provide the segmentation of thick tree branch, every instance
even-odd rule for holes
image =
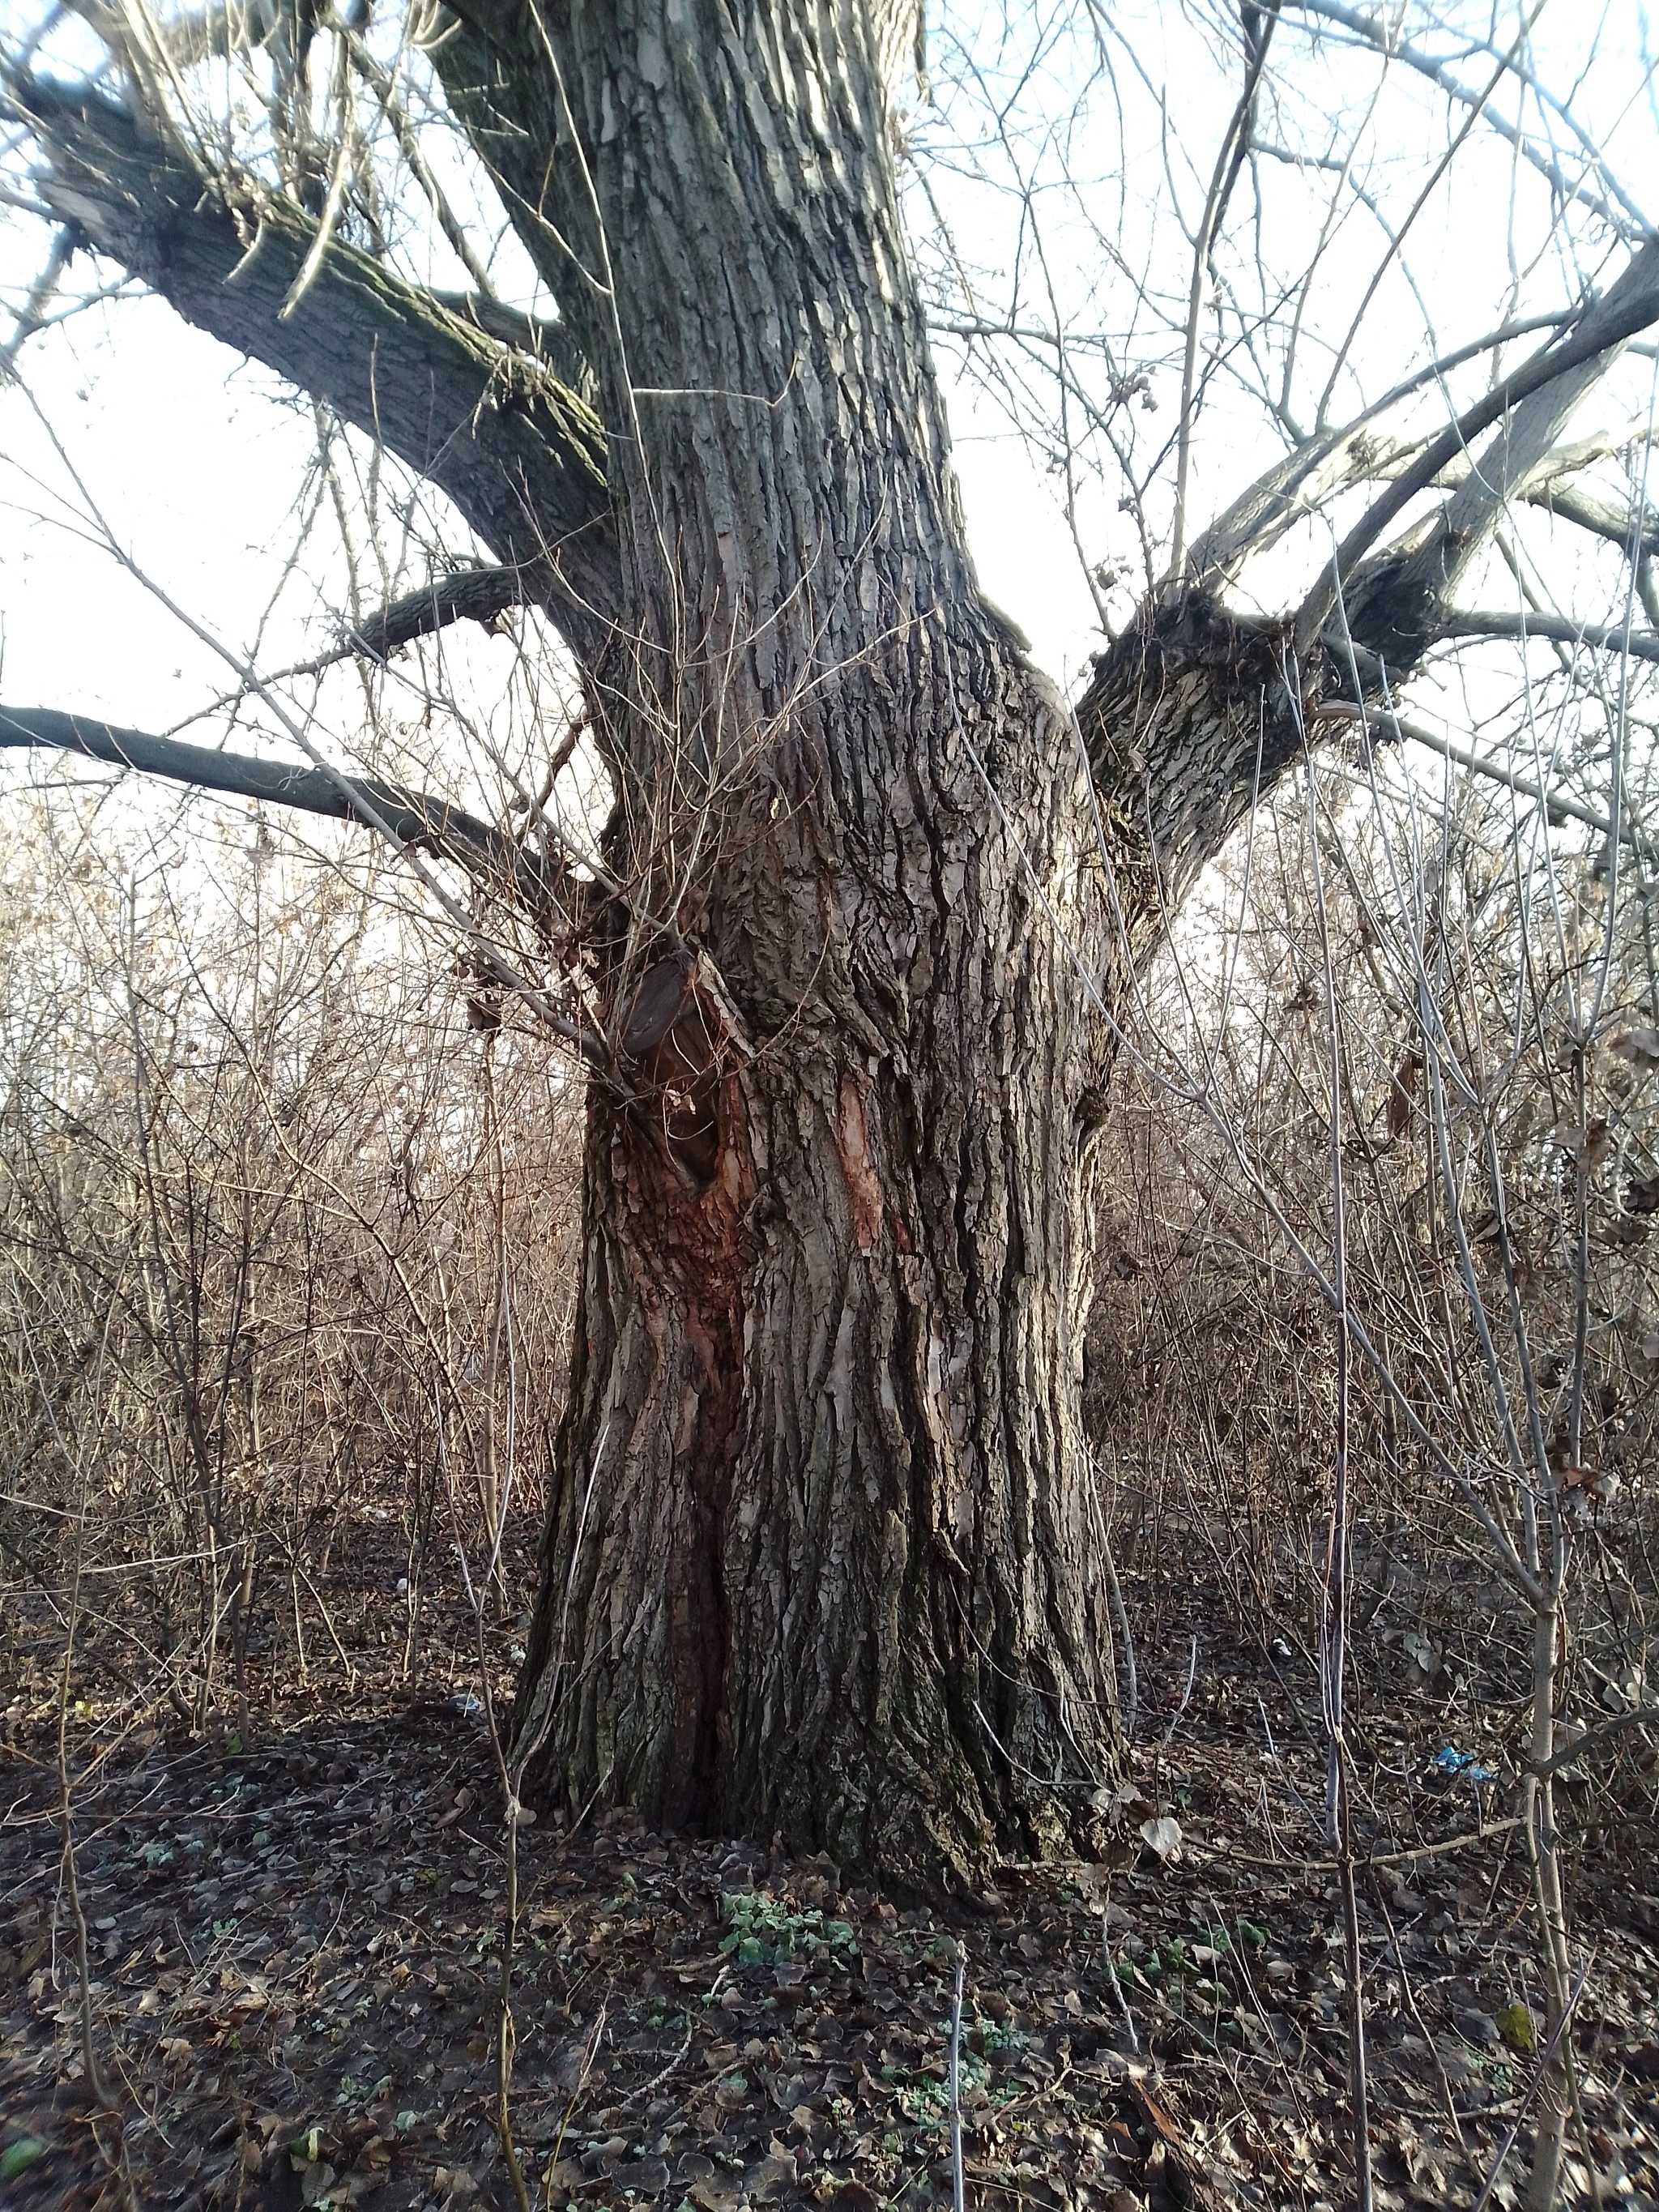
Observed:
[[[555,375],[590,405],[597,404],[598,386],[594,372],[563,321],[551,321],[522,313],[476,290],[466,292],[434,291],[430,295],[441,307],[471,323],[493,338],[547,364]]]
[[[516,896],[533,908],[543,902],[547,887],[540,867],[509,836],[449,802],[376,777],[356,777],[332,769],[292,766],[195,745],[52,709],[0,708],[0,748],[40,747],[65,750],[100,763],[233,797],[257,800],[331,819],[382,825],[401,844],[422,846],[457,862],[494,890]]]
[[[1145,957],[1161,942],[1170,919],[1204,866],[1301,750],[1301,726],[1285,684],[1287,637],[1277,625],[1242,620],[1203,592],[1189,592],[1178,603],[1154,610],[1120,635],[1098,659],[1075,713],[1109,828],[1122,833],[1116,860],[1120,878],[1139,869],[1147,879],[1139,884],[1121,883],[1135,955]]]
[[[509,608],[535,601],[534,578],[511,566],[486,566],[459,570],[431,579],[425,586],[382,606],[349,633],[345,646],[326,658],[331,662],[357,648],[384,660],[401,647],[462,620],[474,620],[488,627]]]
[[[1200,872],[1302,751],[1309,721],[1370,721],[1378,737],[1408,737],[1545,805],[1553,817],[1570,817],[1606,832],[1607,817],[1564,793],[1536,784],[1376,707],[1367,708],[1323,696],[1337,688],[1340,663],[1318,645],[1306,663],[1297,662],[1287,626],[1243,618],[1200,592],[1150,612],[1112,643],[1076,705],[1078,724],[1103,811],[1135,957],[1147,957],[1163,940],[1169,921]],[[1440,615],[1435,636],[1526,636],[1620,652],[1659,663],[1659,635],[1549,616],[1452,612]],[[1651,857],[1653,840],[1638,826],[1625,839]]]
[[[1395,462],[1407,465],[1418,449],[1372,431],[1369,427],[1429,385],[1437,384],[1474,358],[1542,329],[1558,330],[1572,317],[1565,311],[1514,319],[1426,364],[1386,392],[1344,425],[1307,440],[1246,489],[1195,542],[1188,568],[1195,586],[1213,590],[1219,580],[1231,580],[1245,559],[1272,546],[1307,515],[1324,505],[1334,491],[1369,477],[1381,477]]]
[[[342,640],[325,651],[277,670],[271,680],[277,682],[318,675],[359,654],[383,662],[403,647],[464,620],[473,620],[489,629],[510,607],[538,604],[535,573],[504,566],[483,564],[431,577],[425,584],[366,615],[358,625],[344,625]],[[228,707],[246,695],[240,689],[212,702],[213,708]]]
[[[418,848],[459,864],[491,895],[514,898],[544,933],[557,923],[564,860],[546,864],[503,833],[448,802],[378,778],[354,777],[325,762],[303,769],[223,753],[49,709],[0,709],[0,746],[46,746],[228,795],[259,799],[322,817],[363,823],[409,853],[415,872],[463,937],[479,978],[520,1000],[550,1032],[569,1045],[625,1099],[633,1094],[618,1079],[614,1054],[602,1033],[564,1012],[543,988],[526,978],[453,894],[434,878],[415,854]]]
[[[1554,478],[1525,491],[1526,501],[1602,538],[1638,556],[1659,553],[1659,513],[1650,507],[1643,514],[1638,530],[1632,513]]]
[[[580,653],[603,643],[617,598],[614,520],[606,486],[605,432],[589,406],[544,367],[510,349],[377,262],[335,240],[291,312],[283,313],[317,234],[307,217],[249,177],[203,175],[101,95],[30,79],[10,86],[9,105],[34,133],[45,160],[36,182],[46,204],[192,323],[319,398],[445,491],[479,536],[523,577],[523,596],[544,603]]]
[[[1540,611],[1449,611],[1438,618],[1437,635],[1443,638],[1498,637],[1530,639],[1616,653],[1627,652],[1633,657],[1659,664],[1659,635],[1642,629],[1627,629],[1621,624],[1588,623]]]
[[[1416,663],[1453,586],[1511,497],[1519,495],[1547,460],[1574,409],[1605,371],[1608,358],[1636,333],[1659,319],[1659,239],[1649,239],[1606,295],[1589,304],[1572,328],[1530,358],[1431,443],[1349,532],[1296,617],[1297,651],[1305,657],[1325,629],[1344,594],[1351,636],[1399,674]],[[1498,423],[1503,426],[1474,460],[1464,483],[1411,547],[1375,561],[1363,574],[1360,565],[1391,522],[1478,438]]]

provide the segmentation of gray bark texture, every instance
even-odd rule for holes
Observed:
[[[295,298],[316,225],[301,205],[106,99],[27,81],[9,98],[36,133],[46,203],[198,325],[315,392],[444,487],[502,567],[434,589],[431,617],[539,599],[572,647],[617,796],[585,954],[610,1058],[587,1108],[585,1251],[570,1382],[511,1756],[524,1798],[571,1808],[625,1801],[653,1821],[743,1832],[849,1861],[968,1880],[998,1856],[1084,1846],[1115,1757],[1109,1589],[1079,1407],[1091,1268],[1089,1157],[1127,990],[1200,868],[1298,752],[1308,708],[1346,675],[1321,603],[1301,625],[1243,623],[1218,601],[1243,525],[1104,653],[1073,713],[977,592],[894,189],[888,75],[916,65],[915,5],[580,0],[558,11],[463,0],[429,23],[428,50],[451,108],[561,309],[556,347],[488,302],[438,300],[337,240]],[[1483,510],[1435,563],[1397,637],[1374,589],[1366,647],[1397,678],[1433,633],[1434,593],[1487,522]],[[414,600],[382,618],[385,645],[432,625]],[[10,726],[37,743],[68,718],[33,711]],[[434,803],[393,793],[426,836]]]
[[[1086,1012],[1111,943],[1085,779],[1064,708],[977,598],[947,459],[945,431],[897,222],[878,58],[862,10],[579,10],[543,40],[517,10],[479,19],[440,58],[453,102],[537,221],[611,428],[623,578],[614,644],[592,670],[591,708],[623,794],[613,871],[650,874],[648,910],[697,947],[721,992],[619,910],[610,991],[639,1105],[594,1091],[587,1150],[587,1240],[570,1401],[517,1734],[527,1785],[576,1806],[615,1794],[663,1821],[743,1829],[848,1859],[958,1869],[1066,1835],[1111,1769],[1112,1659],[1078,1395],[1088,1287],[1084,1102],[1098,1093],[1105,1044]],[[551,169],[512,173],[529,137],[501,127],[529,92]]]

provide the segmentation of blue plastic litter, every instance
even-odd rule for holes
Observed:
[[[1476,1787],[1492,1783],[1497,1778],[1492,1771],[1478,1764],[1473,1755],[1448,1744],[1436,1754],[1432,1763],[1435,1771],[1446,1777],[1460,1778]]]

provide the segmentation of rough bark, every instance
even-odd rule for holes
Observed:
[[[1085,781],[1063,708],[979,600],[962,538],[942,420],[897,228],[878,61],[859,11],[747,10],[741,25],[707,4],[666,21],[656,9],[582,10],[551,30],[539,127],[561,139],[541,216],[586,267],[607,271],[604,297],[558,272],[613,424],[625,607],[617,647],[592,672],[592,714],[624,795],[616,837],[653,885],[652,926],[618,915],[609,960],[614,1027],[643,1103],[592,1098],[586,1164],[588,1237],[571,1394],[514,1752],[530,1791],[576,1806],[614,1794],[659,1820],[738,1827],[853,1858],[959,1869],[1079,1830],[1112,1765],[1110,1647],[1078,1401],[1090,1248],[1083,1156],[1103,1060],[1089,1003],[1111,945]],[[536,83],[535,56],[488,47],[491,116]],[[665,920],[699,946],[705,970],[661,948]]]
[[[613,1793],[660,1820],[732,1827],[854,1859],[964,1869],[999,1847],[1029,1850],[1087,1826],[1091,1794],[1111,1772],[1112,1662],[1079,1395],[1091,1243],[1083,1159],[1102,1047],[1073,954],[1098,962],[1100,881],[1079,778],[1058,791],[1047,766],[1068,744],[1063,717],[1027,671],[969,630],[903,651],[905,681],[867,682],[822,720],[817,797],[803,792],[764,915],[749,908],[757,960],[725,975],[752,1024],[752,1053],[737,1058],[694,982],[639,1038],[643,1109],[592,1097],[586,1162],[587,1242],[570,1396],[517,1741],[532,1787],[574,1806]],[[1036,898],[1036,883],[1074,928],[1070,951]],[[1004,826],[973,756],[996,760]],[[860,801],[858,834],[834,805],[842,781]],[[759,960],[778,970],[769,1022]]]
[[[1298,672],[1291,656],[1290,627],[1239,618],[1202,592],[1191,592],[1152,605],[1100,655],[1075,711],[1090,763],[1108,846],[1113,854],[1122,935],[1130,964],[1139,968],[1154,953],[1196,878],[1258,803],[1267,797],[1303,744],[1304,708],[1332,678],[1322,655],[1308,672]]]

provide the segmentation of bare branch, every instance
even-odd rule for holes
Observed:
[[[1638,532],[1631,510],[1620,509],[1567,483],[1553,479],[1527,490],[1523,495],[1528,502],[1564,518],[1638,556],[1659,552],[1659,517],[1650,510],[1644,512]]]
[[[1659,318],[1659,238],[1646,242],[1606,295],[1589,304],[1572,328],[1529,359],[1433,441],[1349,532],[1296,617],[1296,641],[1304,654],[1315,644],[1336,608],[1340,582],[1347,586],[1349,626],[1354,639],[1373,651],[1411,665],[1432,632],[1435,613],[1510,498],[1541,468],[1576,406],[1604,372],[1607,356]],[[1364,582],[1357,575],[1360,562],[1391,522],[1479,437],[1499,422],[1504,426],[1474,461],[1468,479],[1413,549],[1379,562]]]
[[[1529,1769],[1542,1778],[1560,1771],[1627,1729],[1650,1729],[1659,1727],[1659,1706],[1637,1706],[1579,1733],[1563,1733],[1566,1739],[1561,1749],[1547,1760]]]
[[[432,579],[427,585],[383,606],[350,632],[341,653],[329,654],[319,665],[328,665],[352,650],[365,650],[378,660],[388,658],[401,647],[461,620],[471,619],[489,627],[509,608],[534,601],[533,576],[509,565],[471,568]]]
[[[1523,614],[1494,611],[1446,611],[1438,618],[1437,633],[1441,637],[1472,638],[1492,637],[1536,640],[1616,653],[1628,652],[1632,657],[1659,663],[1659,635],[1617,624],[1587,623],[1536,610]]]
[[[46,325],[46,309],[74,253],[78,234],[73,226],[64,226],[55,235],[45,267],[32,287],[9,338],[0,350],[0,381],[14,374],[17,357],[28,337]]]
[[[1403,740],[1424,746],[1476,775],[1499,784],[1542,805],[1550,820],[1572,819],[1607,836],[1613,826],[1606,813],[1457,743],[1392,711],[1376,708],[1362,708],[1343,701],[1322,703],[1316,711],[1321,723],[1343,723],[1365,726],[1374,741]],[[1619,840],[1651,861],[1659,860],[1659,843],[1621,811]]]
[[[378,778],[356,778],[339,769],[295,766],[194,745],[50,708],[0,708],[0,748],[44,747],[68,751],[91,760],[228,796],[272,804],[326,818],[366,823],[382,822],[398,843],[424,846],[459,863],[495,888],[539,905],[547,888],[540,867],[510,837],[449,802]]]
[[[1588,188],[1582,175],[1571,177],[1547,149],[1492,106],[1485,110],[1487,125],[1514,145],[1522,156],[1545,177],[1564,204],[1576,202],[1601,217],[1621,238],[1632,244],[1650,233],[1653,225],[1607,166],[1572,113],[1553,98],[1516,56],[1506,61],[1509,70],[1536,98],[1559,115],[1579,142],[1587,169],[1604,188],[1600,194]],[[1308,17],[1336,24],[1390,60],[1402,62],[1465,106],[1473,106],[1481,96],[1460,82],[1444,62],[1401,38],[1381,15],[1370,15],[1335,0],[1288,0],[1288,3]],[[1496,54],[1496,47],[1476,48]]]
[[[1386,456],[1395,453],[1408,459],[1417,447],[1387,445],[1367,428],[1402,402],[1479,356],[1540,330],[1558,330],[1571,315],[1564,311],[1514,319],[1431,362],[1395,386],[1340,428],[1306,441],[1239,495],[1194,544],[1191,558],[1192,576],[1200,584],[1232,572],[1248,555],[1264,550],[1327,499],[1333,490],[1370,474],[1382,475]]]
[[[1278,17],[1279,0],[1270,0],[1264,20],[1255,9],[1245,10],[1248,57],[1244,84],[1218,158],[1194,247],[1187,317],[1178,436],[1177,467],[1170,574],[1178,576],[1182,567],[1200,324],[1210,257],[1244,159],[1268,49]]]
[[[334,238],[291,314],[282,315],[318,239],[317,225],[247,176],[198,174],[103,96],[30,79],[11,84],[9,106],[35,134],[46,160],[36,181],[50,206],[194,324],[319,398],[447,493],[477,534],[525,578],[524,595],[544,602],[578,651],[604,637],[617,592],[614,521],[606,484],[605,432],[587,404],[544,367],[491,341],[477,325]]]

